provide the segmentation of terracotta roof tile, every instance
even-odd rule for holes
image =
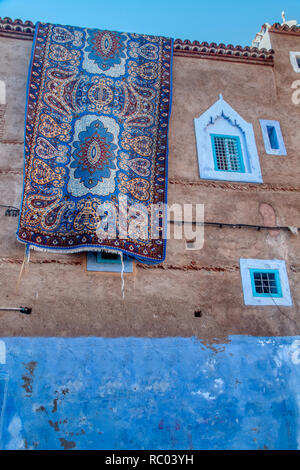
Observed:
[[[32,40],[34,34],[35,26],[31,21],[27,21],[23,22],[20,18],[13,21],[10,17],[0,18],[0,34],[1,36],[5,35],[7,37],[12,37],[16,38]]]
[[[293,34],[300,35],[300,26],[291,26],[291,27],[286,24],[274,23],[269,30],[271,32],[273,32]]]
[[[248,46],[244,47],[240,46],[241,45],[233,46],[232,44],[226,45],[222,43],[220,44],[195,41],[193,42],[186,40],[176,39],[174,45],[174,55],[181,56],[199,57],[206,58],[211,58],[225,60],[232,60],[241,62],[262,63],[265,65],[273,65],[274,54],[273,50],[260,49]]]
[[[174,43],[174,55],[198,58],[204,58],[233,61],[237,62],[252,63],[267,65],[273,65],[274,54],[274,50],[259,49],[251,47],[234,46],[232,44],[226,45],[222,43],[221,44],[195,41],[176,39]],[[23,21],[19,19],[13,20],[10,17],[0,18],[0,36],[4,36],[19,39],[32,40],[34,34],[35,26],[31,21]]]

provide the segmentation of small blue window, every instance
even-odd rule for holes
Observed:
[[[252,288],[253,296],[258,297],[274,297],[278,298],[282,297],[282,293],[279,274],[278,270],[260,270],[250,269]]]
[[[122,263],[120,255],[118,253],[106,252],[87,252],[87,271],[96,272],[122,272]],[[123,255],[124,269],[124,273],[133,273],[133,260],[129,256]]]
[[[267,130],[269,138],[271,148],[275,150],[279,150],[279,145],[276,130],[274,126],[267,126]]]
[[[295,72],[298,73],[300,72],[300,52],[298,51],[290,51],[290,58],[291,64]]]
[[[243,173],[245,172],[244,164],[242,154],[240,138],[236,136],[221,135],[211,134],[212,145],[214,158],[215,170],[218,171],[223,171]]]
[[[241,259],[240,262],[241,275],[245,305],[250,306],[282,306],[291,307],[293,303],[289,286],[289,281],[285,261],[273,259],[274,260],[245,259]]]
[[[285,144],[284,142],[280,124],[278,121],[268,120],[260,120],[262,132],[265,148],[266,153],[270,155],[287,155]]]

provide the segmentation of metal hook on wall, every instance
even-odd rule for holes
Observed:
[[[30,315],[32,311],[32,308],[28,307],[21,307],[17,308],[11,307],[0,307],[0,311],[16,311],[26,315]]]

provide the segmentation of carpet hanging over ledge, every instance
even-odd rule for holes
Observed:
[[[150,263],[161,262],[165,257],[165,211],[160,212],[156,226],[156,237],[151,236],[151,206],[167,203],[168,130],[171,102],[172,40],[163,37],[113,32],[93,29],[37,23],[28,78],[25,132],[25,163],[22,207],[17,234],[18,240],[34,248],[48,251],[67,252],[114,250],[128,254],[142,261]],[[132,221],[148,219],[147,234],[137,222],[129,229],[126,217],[130,211],[134,214]],[[107,231],[111,236],[102,236]]]

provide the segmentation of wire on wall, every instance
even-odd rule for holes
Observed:
[[[15,207],[10,205],[6,205],[0,204],[0,207],[6,208],[5,215],[5,216],[10,217],[15,217],[19,216],[20,211],[19,209]]]

